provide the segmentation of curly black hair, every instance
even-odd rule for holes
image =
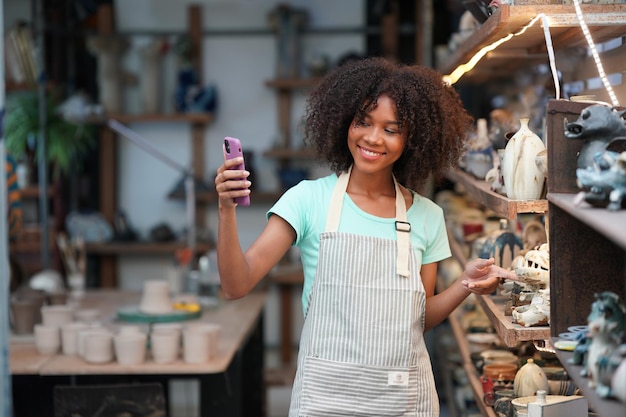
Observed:
[[[441,74],[427,67],[416,65],[397,64],[380,57],[371,57],[350,62],[336,68],[323,79],[308,95],[306,113],[304,117],[304,142],[315,149],[320,159],[325,162],[336,172],[346,171],[354,162],[347,143],[348,130],[355,117],[360,118],[377,106],[377,98],[385,94],[395,102],[397,116],[402,128],[407,134],[407,142],[403,154],[394,165],[393,172],[399,182],[412,189],[418,189],[432,173],[438,180],[448,168],[456,165],[464,150],[464,143],[473,126],[474,119],[465,109],[456,91],[444,82]]]

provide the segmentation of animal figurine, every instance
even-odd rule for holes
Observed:
[[[609,210],[620,210],[625,202],[626,192],[626,152],[617,153],[610,151],[605,151],[594,156],[594,166],[583,169],[581,168],[576,169],[577,185],[583,190],[574,202],[579,203],[583,200],[596,207],[605,207]]]
[[[595,295],[595,300],[592,304],[590,313],[588,317],[588,338],[590,338],[583,363],[584,367],[580,374],[589,378],[589,386],[595,389],[599,395],[607,395],[607,387],[602,383],[601,372],[611,354],[625,341],[626,319],[626,306],[614,292],[605,291]]]
[[[576,140],[583,140],[584,142],[577,159],[577,167],[583,169],[593,166],[595,154],[604,152],[611,141],[616,138],[622,136],[626,136],[626,121],[624,117],[626,110],[619,111],[607,105],[601,104],[592,104],[583,110],[576,121],[570,122],[564,118],[564,133],[566,138]]]
[[[598,369],[599,371],[599,380],[596,387],[596,392],[602,398],[615,397],[620,399],[626,392],[623,388],[626,388],[626,373],[620,374],[616,372],[622,363],[626,364],[626,343],[620,345],[616,348],[607,356],[602,357],[599,363]],[[622,375],[623,381],[620,386],[619,380],[621,374]]]
[[[535,249],[528,250],[522,259],[517,258],[515,264],[512,265],[515,272],[519,279],[523,282],[537,287],[538,288],[545,288],[549,286],[550,276],[549,271],[550,267],[549,250],[549,246],[547,242]]]

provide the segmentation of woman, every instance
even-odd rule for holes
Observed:
[[[489,294],[496,288],[501,278],[515,278],[515,274],[493,265],[493,259],[470,261],[459,279],[441,294],[434,293],[438,262],[450,256],[442,209],[414,191],[432,174],[438,177],[457,162],[473,120],[463,108],[456,92],[442,81],[441,75],[425,67],[397,65],[380,58],[370,58],[339,66],[309,94],[304,137],[336,174],[310,181],[304,181],[287,191],[269,211],[265,229],[245,253],[241,250],[237,230],[235,197],[249,195],[248,171],[230,169],[242,160],[227,161],[218,169],[215,181],[219,196],[218,263],[223,292],[231,299],[245,296],[295,244],[300,249],[304,272],[302,301],[305,320],[301,336],[297,372],[292,394],[290,416],[436,416],[439,412],[438,398],[423,333],[444,320],[470,293]]]

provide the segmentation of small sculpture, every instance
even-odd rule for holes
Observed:
[[[587,335],[579,340],[577,348],[578,354],[573,359],[572,363],[584,366],[581,375],[589,377],[589,386],[595,388],[599,395],[606,396],[610,391],[602,381],[601,375],[602,369],[613,352],[625,341],[626,323],[626,306],[616,293],[606,291],[595,295],[595,300],[592,304],[590,313],[587,318],[589,331]]]
[[[549,286],[550,278],[549,270],[550,266],[549,253],[549,247],[547,243],[545,243],[535,249],[527,251],[523,258],[524,259],[516,259],[515,265],[512,265],[515,272],[519,279],[523,282],[541,288],[545,288]]]
[[[624,204],[626,195],[626,152],[618,153],[609,151],[605,151],[595,155],[593,167],[577,168],[576,173],[578,186],[583,190],[574,202],[579,203],[583,200],[596,207],[605,207],[609,210],[618,210],[622,208]]]
[[[513,321],[525,327],[548,325],[550,320],[550,294],[549,289],[539,290],[534,294],[530,304],[512,308],[512,313]]]
[[[604,152],[611,141],[615,138],[621,136],[626,136],[626,121],[624,117],[626,110],[618,111],[616,109],[603,104],[594,104],[584,108],[576,121],[570,122],[564,118],[564,133],[566,138],[585,141],[577,158],[577,167],[583,169],[593,166],[596,154]]]

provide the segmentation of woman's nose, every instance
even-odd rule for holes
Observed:
[[[382,138],[382,136],[380,130],[376,128],[372,128],[367,133],[365,138],[368,143],[373,143],[371,144],[379,143],[379,142]]]

